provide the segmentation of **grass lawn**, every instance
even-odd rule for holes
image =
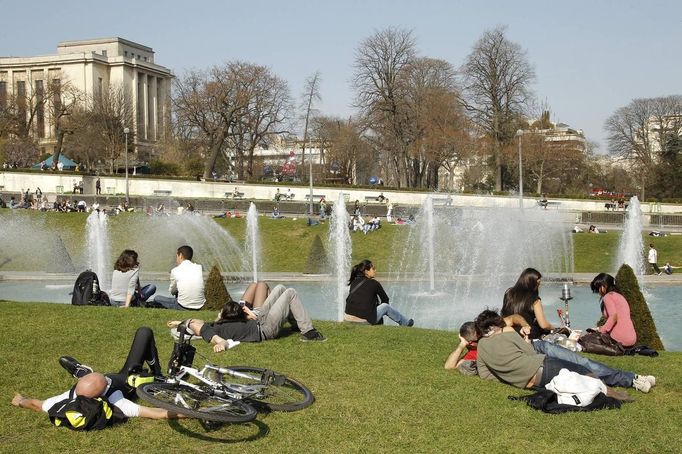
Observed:
[[[664,352],[657,358],[640,357],[599,358],[610,365],[658,376],[658,385],[649,395],[627,390],[637,400],[617,410],[581,414],[547,415],[506,398],[510,395],[523,395],[524,391],[443,370],[441,366],[457,340],[452,333],[409,328],[356,326],[326,322],[316,322],[316,327],[329,338],[324,344],[303,343],[294,335],[260,344],[243,344],[231,351],[215,355],[204,341],[197,342],[196,365],[204,361],[226,364],[246,364],[272,368],[302,380],[316,395],[316,401],[310,408],[294,413],[261,414],[255,423],[228,426],[206,433],[196,421],[169,422],[134,419],[121,426],[97,432],[77,433],[51,426],[46,415],[12,407],[9,403],[14,391],[42,399],[67,389],[74,381],[58,364],[58,357],[67,353],[102,371],[117,370],[124,362],[135,328],[146,324],[154,329],[162,361],[167,361],[173,343],[164,324],[167,319],[182,317],[180,313],[162,310],[100,308],[50,304],[0,302],[5,330],[0,347],[0,386],[3,403],[0,407],[0,451],[34,453],[65,452],[194,452],[337,452],[593,452],[646,453],[679,452],[679,436],[682,423],[682,354]],[[193,316],[212,317],[207,311]]]
[[[329,223],[309,227],[304,219],[275,220],[260,216],[259,223],[263,256],[262,271],[302,272],[304,268],[314,236],[319,234],[326,245]],[[0,210],[0,221],[11,218],[58,234],[70,256],[76,260],[83,257],[86,215],[81,213],[37,213],[26,210],[16,211]],[[573,235],[575,272],[615,272],[618,267],[615,263],[621,232],[610,231],[604,234],[594,235],[585,233]],[[375,262],[381,271],[387,271],[391,259],[398,256],[411,227],[388,224],[381,229],[368,235],[357,233],[351,235],[353,246],[353,263],[368,258]],[[122,249],[131,247],[130,233],[127,229],[132,216],[141,221],[144,215],[140,213],[112,217],[109,223],[112,255],[114,260]],[[659,266],[669,261],[674,265],[682,265],[682,236],[672,236],[657,238],[644,236],[645,246],[653,241],[659,253]],[[15,248],[13,260],[1,267],[2,271],[28,271],[44,269],[46,258],[41,254],[26,254],[20,239],[8,245]],[[174,252],[170,246],[167,256],[161,254],[155,258],[141,256],[144,271],[167,272],[173,264]],[[218,224],[225,228],[241,245],[245,241],[246,219],[218,219]],[[135,231],[136,240],[141,241],[154,235],[154,231]],[[0,250],[0,264],[4,259],[2,250]],[[520,271],[526,264],[519,264]],[[213,264],[206,263],[207,268]]]

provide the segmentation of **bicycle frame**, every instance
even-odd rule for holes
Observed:
[[[232,370],[228,368],[206,364],[201,370],[191,367],[181,365],[177,373],[167,379],[167,383],[175,383],[183,385],[199,391],[206,391],[204,386],[199,385],[188,382],[185,378],[189,376],[193,377],[211,389],[215,395],[222,397],[228,397],[240,400],[256,396],[263,393],[269,384],[264,384],[244,385],[236,383],[224,383],[215,381],[207,377],[206,373],[209,371],[214,371],[220,374],[249,379],[256,381],[262,378]]]

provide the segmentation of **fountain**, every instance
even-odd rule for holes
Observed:
[[[419,319],[429,318],[428,324],[443,329],[457,329],[462,320],[471,319],[484,307],[500,308],[505,289],[513,284],[523,269],[533,267],[545,274],[561,275],[573,272],[572,238],[561,214],[544,210],[521,210],[517,208],[434,207],[432,198],[427,198],[413,225],[403,226],[408,230],[405,241],[395,242],[392,256],[396,257],[389,267],[392,282],[385,286],[390,298],[409,301],[407,312],[419,323]],[[450,304],[440,304],[444,299]]]
[[[425,219],[426,224],[426,228],[422,230],[422,244],[426,244],[426,259],[428,268],[429,280],[429,289],[430,293],[435,293],[435,277],[434,242],[435,230],[434,221],[433,200],[431,196],[428,196],[425,201],[422,208],[422,213]]]
[[[45,217],[27,210],[7,210],[0,218],[0,230],[4,239],[0,248],[0,270],[7,269],[14,271],[30,272],[41,271],[52,273],[73,273],[77,270],[67,246],[79,242],[82,238],[73,238],[69,231],[61,228],[59,224],[53,226],[47,222]]]
[[[98,211],[93,211],[88,217],[86,223],[86,248],[85,250],[88,268],[97,274],[100,284],[100,288],[107,290],[110,289],[110,282],[113,269],[110,246],[108,227],[108,216]]]
[[[339,197],[333,207],[333,212],[329,232],[329,241],[333,254],[333,271],[335,278],[335,300],[337,312],[336,316],[338,321],[342,321],[345,308],[345,300],[348,288],[347,281],[351,263],[351,259],[352,245],[348,226],[349,222],[349,218],[344,199],[343,194],[339,194]]]
[[[617,259],[616,268],[619,268],[621,264],[627,264],[631,267],[638,279],[646,273],[644,258],[644,242],[642,236],[642,221],[640,204],[637,197],[633,196],[630,200],[625,218],[623,234],[622,234],[618,250],[619,251]]]
[[[258,260],[260,252],[260,241],[258,227],[258,212],[255,204],[251,201],[247,214],[246,246],[245,265],[244,269],[248,269],[249,266],[248,262],[250,257],[251,262],[250,264],[253,274],[253,282],[258,282]]]

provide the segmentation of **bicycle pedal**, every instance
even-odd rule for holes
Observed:
[[[262,375],[261,380],[261,384],[271,385],[275,385],[280,386],[284,384],[286,380],[286,377],[271,370],[265,370]]]

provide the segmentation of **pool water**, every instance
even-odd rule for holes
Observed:
[[[473,319],[479,312],[487,307],[500,309],[503,296],[497,301],[485,301],[473,288],[465,301],[455,301],[449,296],[447,286],[438,294],[415,294],[417,286],[412,283],[398,282],[383,282],[393,306],[414,320],[417,327],[453,331],[453,343],[460,324]],[[682,351],[682,301],[682,287],[673,285],[647,287],[644,292],[658,330],[667,351]],[[39,301],[66,304],[70,303],[73,283],[56,281],[46,284],[40,281],[0,281],[0,299],[12,301]],[[333,282],[329,281],[291,283],[298,291],[305,306],[313,319],[326,320],[335,320],[338,312],[335,304]],[[570,287],[574,298],[569,303],[569,315],[572,329],[592,328],[600,317],[598,296],[591,293],[588,285],[574,285]],[[542,286],[540,292],[546,316],[551,323],[559,327],[558,308],[564,309],[564,303],[560,300],[561,286],[549,283]],[[228,289],[235,300],[246,289],[246,284],[229,284]],[[168,295],[168,281],[155,281],[159,294]]]

